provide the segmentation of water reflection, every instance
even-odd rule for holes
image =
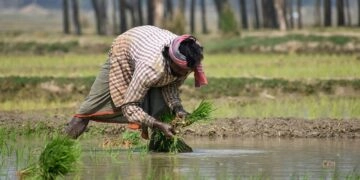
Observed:
[[[140,149],[135,152],[121,149],[104,150],[99,146],[97,141],[83,143],[83,151],[82,164],[78,173],[69,175],[64,179],[176,179],[237,179],[241,178],[284,179],[344,179],[344,177],[349,176],[353,179],[360,179],[360,140],[356,139],[289,139],[267,138],[235,138],[219,139],[197,138],[189,138],[185,141],[195,149],[193,153],[172,154],[164,153],[148,153]],[[15,177],[14,164],[5,163],[0,172],[7,173],[5,176],[0,174],[0,179],[11,179]],[[17,165],[15,167],[21,167],[21,162]]]
[[[186,140],[196,150],[192,153],[173,154],[157,153],[142,154],[139,152],[132,153],[131,157],[126,153],[118,153],[117,158],[123,163],[111,163],[105,172],[90,174],[82,174],[86,177],[100,177],[106,174],[113,174],[117,177],[135,179],[234,179],[252,177],[262,177],[274,179],[284,179],[301,178],[314,179],[312,178],[331,179],[348,176],[356,177],[354,174],[360,175],[360,157],[358,152],[360,152],[360,141],[352,139],[285,139],[249,138],[238,138],[218,139],[212,140],[205,138],[195,138]],[[335,167],[323,167],[324,160],[336,163]],[[101,167],[90,162],[85,169],[101,169]]]

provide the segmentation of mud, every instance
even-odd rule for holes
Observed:
[[[216,138],[217,137],[273,137],[296,138],[360,138],[360,119],[322,119],[312,120],[297,118],[265,118],[261,119],[251,118],[225,118],[223,119],[215,119],[208,122],[201,122],[193,124],[183,129],[179,134],[185,136],[199,136]],[[66,111],[61,110],[53,112],[42,112],[38,111],[28,112],[6,111],[0,111],[0,127],[6,130],[14,131],[18,134],[29,133],[39,131],[49,133],[56,131],[61,131],[65,126],[71,116],[70,110]],[[86,133],[90,135],[119,135],[127,129],[127,125],[119,124],[107,123],[91,122]]]

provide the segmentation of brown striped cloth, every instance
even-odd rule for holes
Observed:
[[[188,75],[181,77],[177,77],[171,74],[170,66],[168,61],[164,59],[162,52],[165,46],[170,46],[171,42],[178,36],[169,31],[153,26],[146,25],[133,28],[120,35],[115,39],[109,52],[110,65],[109,76],[109,89],[112,100],[115,106],[113,109],[114,113],[118,108],[130,123],[143,124],[151,127],[155,119],[144,111],[140,106],[143,99],[150,88],[155,87],[159,87],[168,106],[172,109],[176,106],[182,106],[178,88],[184,81]],[[76,114],[77,117],[83,117],[91,115]]]

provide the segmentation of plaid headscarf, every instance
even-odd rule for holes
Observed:
[[[190,69],[187,65],[186,56],[180,53],[179,48],[181,42],[189,38],[193,39],[196,43],[198,43],[194,37],[190,35],[187,34],[176,37],[172,42],[171,42],[169,50],[169,54],[171,58],[176,64],[182,68],[187,70]],[[203,85],[207,85],[208,83],[207,79],[203,70],[201,63],[197,65],[194,71],[195,87],[200,87]]]

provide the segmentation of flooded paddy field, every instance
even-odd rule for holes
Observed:
[[[242,179],[246,178],[257,179],[358,179],[360,175],[360,139],[349,139],[275,138],[224,138],[195,137],[186,138],[186,142],[195,150],[191,153],[156,153],[148,152],[143,147],[130,150],[117,147],[105,148],[101,145],[101,138],[85,139],[81,140],[82,152],[82,161],[77,172],[68,175],[64,179]],[[1,154],[0,179],[17,179],[17,172],[28,165],[36,159],[43,144],[42,138],[27,138],[17,140],[12,146],[14,150],[6,154]]]
[[[143,147],[130,150],[120,146],[104,146],[105,139],[111,137],[115,139],[120,138],[126,129],[126,125],[96,123],[91,122],[87,130],[78,141],[81,145],[82,155],[77,171],[58,179],[219,179],[360,179],[360,93],[359,54],[332,55],[328,54],[220,54],[216,55],[208,54],[204,66],[209,77],[209,86],[196,90],[190,77],[180,89],[184,105],[189,112],[204,99],[213,102],[216,110],[211,121],[195,123],[178,132],[195,151],[191,153],[157,153],[149,152]],[[19,55],[14,56],[2,54],[0,58],[2,64],[0,72],[0,179],[19,179],[17,173],[32,164],[36,163],[49,138],[54,134],[61,131],[89,91],[98,70],[104,59],[103,54]]]

